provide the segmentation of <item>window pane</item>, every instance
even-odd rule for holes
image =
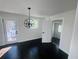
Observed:
[[[61,33],[62,29],[62,26],[60,25],[59,24],[58,31],[59,32]]]
[[[15,21],[9,20],[7,21],[6,22],[6,27],[7,37],[7,41],[15,41],[16,39],[16,25]]]
[[[34,20],[31,20],[32,25],[31,29],[37,29],[38,27],[38,21],[33,19]]]

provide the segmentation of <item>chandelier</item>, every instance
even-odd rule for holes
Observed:
[[[28,10],[29,10],[28,20],[27,18],[24,22],[24,26],[28,28],[32,27],[32,21],[31,23],[32,20],[30,16],[30,12],[31,8],[29,6]]]

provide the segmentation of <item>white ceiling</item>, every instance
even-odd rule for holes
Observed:
[[[28,10],[27,7],[31,7],[32,8],[31,11],[31,15],[42,16],[52,16],[52,15],[60,13],[71,10],[76,8],[77,2],[77,0],[0,0],[0,11],[4,11],[13,13],[24,14],[24,15],[28,14]]]

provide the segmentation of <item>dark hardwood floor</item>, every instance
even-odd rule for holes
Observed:
[[[19,43],[19,44],[11,45],[12,48],[4,56],[3,55],[1,59],[67,59],[68,55],[55,46],[54,44],[51,43],[41,43],[40,39],[39,41],[36,40],[35,41],[28,41],[28,42]],[[39,42],[40,41],[40,42]]]

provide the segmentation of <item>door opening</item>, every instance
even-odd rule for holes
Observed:
[[[60,39],[62,30],[62,20],[56,20],[52,21],[52,43],[58,46],[59,46]]]

